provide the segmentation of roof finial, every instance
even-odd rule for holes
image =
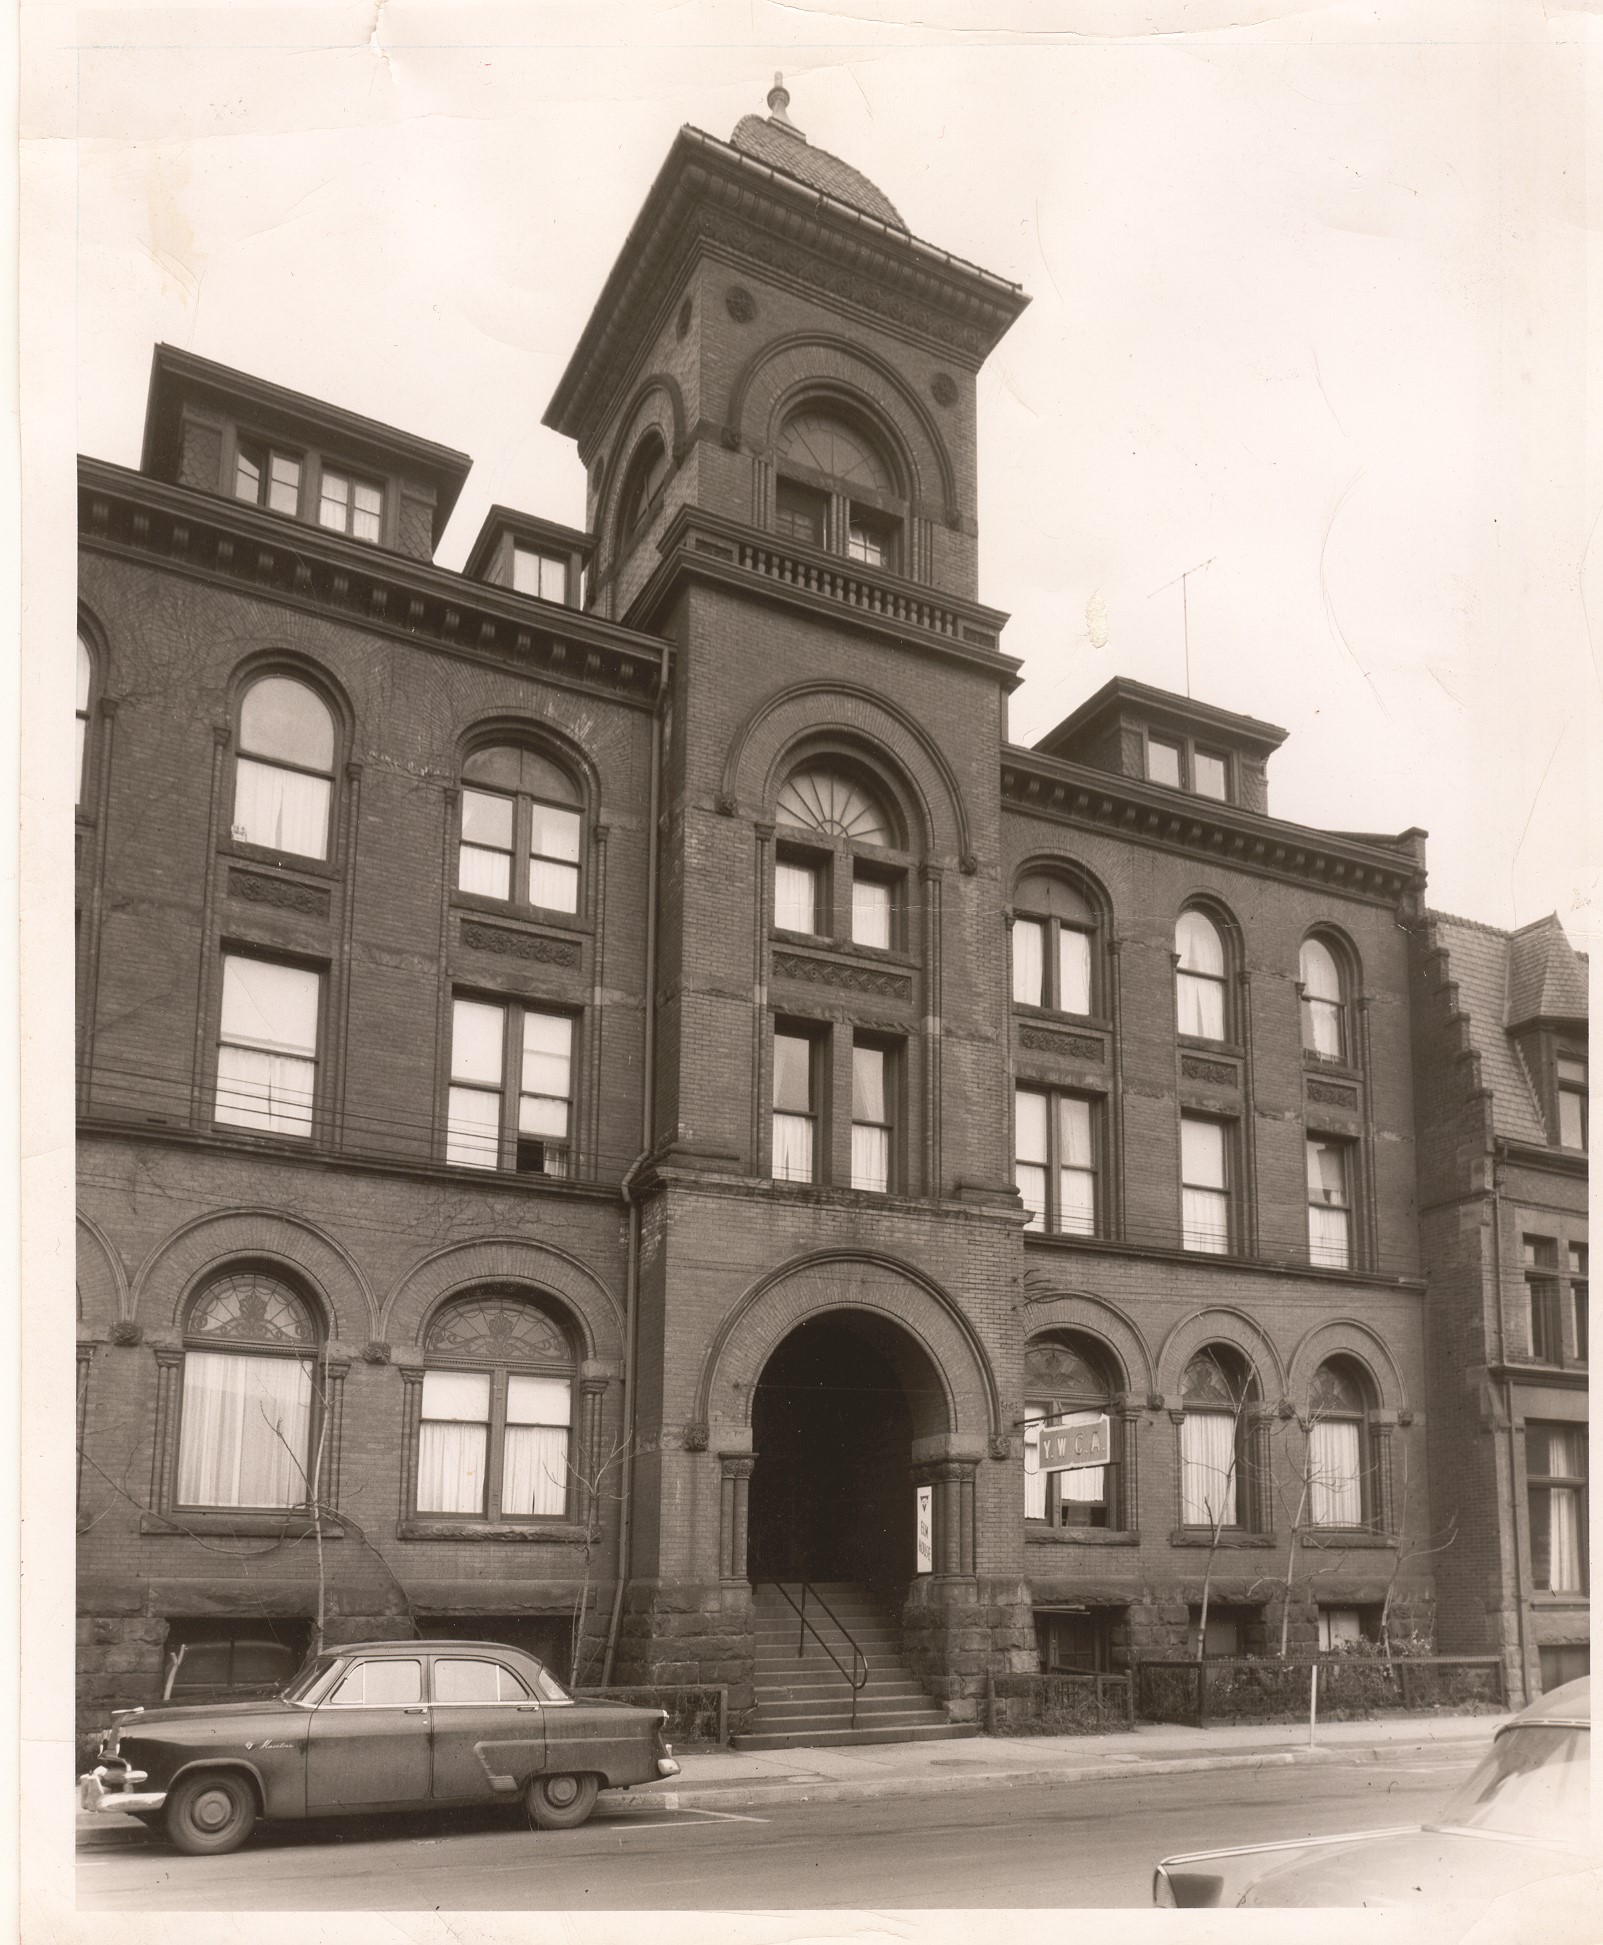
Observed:
[[[783,84],[783,74],[776,70],[773,85],[766,98],[770,112],[769,119],[801,137],[802,133],[790,119],[788,112],[791,97]]]

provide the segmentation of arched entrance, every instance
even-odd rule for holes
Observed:
[[[748,1558],[750,1579],[905,1583],[915,1571],[914,1494],[911,1469],[913,1439],[947,1427],[946,1395],[928,1356],[906,1331],[880,1314],[845,1309],[828,1311],[797,1326],[776,1347],[764,1365],[752,1399],[752,1442],[755,1458],[750,1491]]]

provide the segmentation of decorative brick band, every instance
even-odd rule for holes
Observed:
[[[828,960],[809,958],[786,952],[776,952],[773,957],[773,971],[776,976],[798,979],[808,983],[828,985],[905,1000],[911,998],[912,982],[908,976],[876,967],[842,964]]]
[[[1216,1085],[1237,1088],[1240,1084],[1239,1072],[1234,1066],[1192,1055],[1181,1055],[1181,1077]]]
[[[232,866],[228,873],[227,889],[230,897],[282,910],[297,912],[325,920],[330,914],[330,895],[328,890]]]
[[[580,948],[576,943],[515,931],[502,927],[463,919],[460,923],[461,944],[472,949],[495,953],[531,962],[576,968],[580,962]]]
[[[1358,1100],[1356,1089],[1317,1079],[1310,1079],[1307,1083],[1307,1096],[1312,1101],[1349,1110],[1357,1110]]]
[[[1018,1033],[1020,1047],[1057,1055],[1101,1062],[1106,1059],[1106,1048],[1100,1039],[1033,1026],[1020,1026]]]

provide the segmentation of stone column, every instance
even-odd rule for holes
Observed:
[[[1117,1475],[1118,1489],[1117,1524],[1119,1530],[1136,1533],[1140,1525],[1140,1492],[1138,1438],[1142,1411],[1138,1403],[1127,1399],[1110,1408],[1110,1424],[1118,1427]]]
[[[581,1409],[580,1438],[580,1503],[577,1511],[580,1524],[587,1529],[596,1522],[601,1491],[601,1399],[607,1388],[607,1379],[588,1376],[580,1381]]]
[[[720,1581],[742,1583],[747,1581],[749,1486],[755,1460],[748,1454],[719,1454],[722,1468],[720,1486]]]
[[[176,1417],[174,1398],[184,1357],[181,1346],[163,1346],[155,1349],[157,1380],[149,1503],[153,1511],[165,1513],[170,1502],[170,1489],[173,1473],[171,1447]]]

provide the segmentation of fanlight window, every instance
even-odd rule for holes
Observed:
[[[1065,1527],[1115,1525],[1117,1466],[1082,1467],[1052,1474],[1041,1474],[1036,1463],[1041,1429],[1045,1424],[1062,1425],[1099,1416],[1107,1410],[1113,1386],[1094,1357],[1063,1341],[1052,1339],[1029,1344],[1025,1359],[1024,1485],[1026,1517]]]
[[[779,440],[778,459],[823,475],[845,486],[880,493],[895,491],[886,466],[864,437],[835,416],[821,412],[802,412],[789,420]]]
[[[311,1494],[313,1395],[313,1365],[306,1353],[315,1349],[317,1333],[306,1303],[284,1283],[259,1271],[229,1274],[209,1287],[192,1309],[187,1321],[177,1481],[178,1504],[197,1507],[273,1509],[305,1505]]]
[[[487,1358],[500,1362],[568,1362],[571,1354],[564,1335],[554,1321],[528,1302],[500,1295],[461,1300],[443,1309],[428,1332],[427,1351],[432,1356]]]
[[[797,771],[781,786],[776,805],[776,822],[793,828],[808,829],[854,842],[882,846],[891,843],[891,833],[884,812],[857,783],[836,770],[819,767]]]

